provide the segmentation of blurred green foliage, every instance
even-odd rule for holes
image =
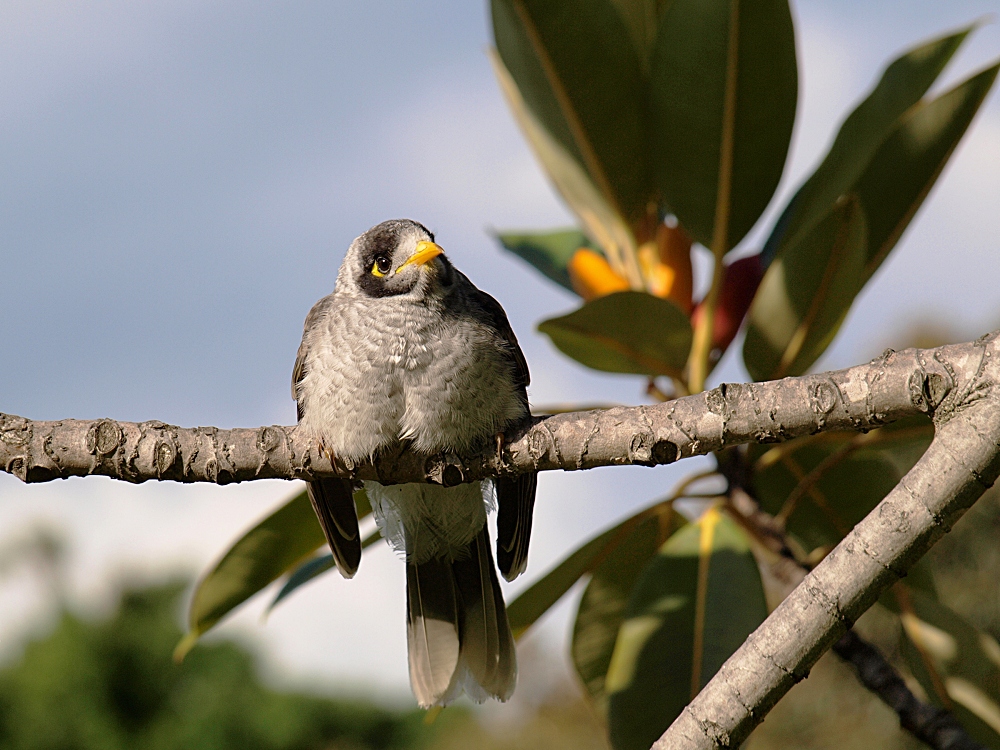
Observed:
[[[13,750],[317,750],[321,748],[384,749],[425,747],[433,737],[435,728],[423,726],[423,711],[394,712],[363,701],[336,700],[273,690],[261,681],[252,653],[233,643],[211,643],[196,650],[179,666],[170,657],[181,633],[176,621],[185,581],[148,588],[130,588],[123,593],[117,610],[108,620],[92,622],[63,611],[52,633],[27,644],[19,661],[0,670],[0,749]]]

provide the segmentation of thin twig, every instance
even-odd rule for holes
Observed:
[[[832,647],[835,653],[854,667],[859,681],[877,696],[897,714],[902,728],[906,730],[919,740],[935,750],[986,750],[986,748],[973,740],[949,711],[923,702],[916,698],[899,675],[876,648],[862,639],[852,630],[848,630]]]

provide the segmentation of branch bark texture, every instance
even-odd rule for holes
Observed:
[[[901,727],[933,750],[987,750],[971,738],[950,711],[922,701],[908,688],[903,679],[878,648],[864,640],[852,629],[848,629],[831,648],[843,660],[851,664],[860,683],[897,714]],[[787,597],[809,572],[807,567],[796,560],[782,525],[764,511],[742,485],[738,466],[725,467],[720,461],[720,467],[731,483],[730,502],[756,540],[775,556],[767,565],[772,584],[783,584],[782,598]]]
[[[380,455],[370,462],[346,465],[325,455],[311,438],[293,425],[222,430],[214,427],[181,428],[156,421],[133,423],[110,419],[37,421],[0,413],[0,467],[28,483],[75,476],[102,475],[130,482],[154,480],[225,483],[267,478],[308,479],[337,476],[352,479],[374,479],[386,484],[424,481],[451,484],[493,476],[559,469],[578,470],[604,466],[633,464],[653,466],[747,442],[776,442],[826,430],[868,430],[918,412],[931,412],[953,387],[962,364],[985,346],[976,342],[942,349],[888,353],[870,363],[840,371],[756,384],[724,384],[712,390],[661,404],[570,413],[539,418],[507,444],[500,456],[491,446],[476,455],[423,457],[405,450]]]

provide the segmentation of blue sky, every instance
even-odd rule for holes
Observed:
[[[637,379],[595,375],[561,357],[533,328],[540,319],[573,308],[574,299],[495,247],[488,228],[546,228],[571,223],[505,110],[484,51],[491,41],[486,5],[467,2],[174,2],[4,3],[0,8],[0,411],[41,419],[103,417],[225,426],[289,423],[295,417],[287,386],[303,319],[314,300],[329,292],[344,251],[353,237],[382,219],[407,215],[430,226],[457,266],[504,304],[532,367],[532,401],[641,401]],[[859,301],[821,367],[843,366],[876,354],[912,319],[938,320],[962,336],[979,336],[1000,322],[1000,284],[996,283],[1000,195],[1000,98],[994,92],[916,221]],[[66,529],[72,541],[72,592],[80,602],[101,601],[122,569],[198,571],[243,528],[294,488],[276,481],[237,487],[127,486],[93,478],[28,488],[0,474],[0,542],[40,520]],[[367,558],[354,582],[328,578],[303,591],[258,628],[259,604],[221,629],[263,639],[276,675],[292,680],[315,679],[391,696],[406,696],[402,565],[383,549]],[[791,156],[779,193],[786,197],[821,157],[843,117],[893,55],[907,46],[995,11],[995,0],[858,2],[796,2],[802,96]],[[586,535],[670,488],[687,466],[543,477],[529,577],[538,573]],[[29,575],[0,580],[0,652],[45,610]],[[943,76],[943,87],[1000,56],[1000,31],[995,23],[979,29]],[[561,643],[567,629],[565,605],[536,638]],[[745,377],[730,357],[718,377],[735,380]],[[770,222],[766,217],[747,241],[759,243]]]

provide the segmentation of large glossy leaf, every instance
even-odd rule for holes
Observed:
[[[671,508],[664,508],[664,512],[636,524],[616,547],[606,552],[594,569],[580,602],[573,630],[571,653],[574,665],[586,689],[602,714],[606,714],[607,707],[604,687],[615,644],[631,592],[649,561],[668,538],[687,522]]]
[[[994,65],[968,79],[932,101],[919,103],[901,117],[897,126],[878,150],[853,188],[864,208],[868,226],[868,258],[865,269],[866,279],[875,272],[895,245],[933,186],[996,79],[1000,65]]]
[[[574,291],[566,266],[575,252],[582,247],[592,247],[593,243],[579,230],[572,228],[541,233],[497,233],[497,238],[505,249],[523,259],[549,278],[570,291]]]
[[[652,518],[657,524],[669,526],[673,523],[678,525],[684,521],[668,504],[658,503],[587,541],[551,570],[536,581],[507,606],[508,620],[515,638],[519,637],[559,600],[583,576],[589,573],[619,547],[630,543],[634,530]]]
[[[635,243],[632,233],[617,211],[604,196],[580,163],[544,126],[526,104],[516,84],[497,54],[491,54],[491,62],[500,87],[526,139],[531,146],[553,184],[579,219],[584,230],[594,243],[604,251],[609,261],[618,273],[629,280],[633,288],[642,288],[642,279],[635,261]]]
[[[213,568],[205,574],[197,586],[189,610],[189,631],[175,649],[175,658],[180,659],[193,647],[199,637],[232,610],[312,554],[326,541],[304,490],[262,520],[236,541]],[[358,491],[354,496],[360,518],[372,512],[364,491]]]
[[[514,637],[518,638],[558,601],[563,597],[576,582],[590,570],[596,558],[603,554],[611,541],[621,533],[624,523],[619,525],[591,539],[572,553],[523,592],[507,606],[508,619]]]
[[[646,146],[645,85],[641,60],[624,19],[610,0],[580,0],[570,3],[541,0],[492,0],[491,5],[496,48],[528,107],[552,136],[584,168],[609,205],[629,220],[642,219],[653,191]]]
[[[863,284],[867,256],[867,225],[859,200],[851,194],[836,204],[828,216],[799,241],[783,249],[768,268],[758,289],[749,312],[743,354],[748,371],[755,380],[769,380],[804,373],[826,348],[839,328]]]
[[[787,0],[673,0],[661,21],[651,66],[652,139],[656,178],[666,202],[692,236],[708,248],[721,243],[723,252],[735,246],[755,223],[773,196],[784,167],[797,104],[797,73],[794,30]]]
[[[825,217],[840,195],[853,191],[855,184],[868,167],[880,147],[896,128],[900,117],[921,99],[969,33],[972,26],[958,32],[922,44],[906,52],[890,64],[873,90],[844,122],[823,162],[800,189],[784,211],[762,252],[766,262],[770,262],[781,247],[790,244],[800,235]]]
[[[808,551],[821,547],[832,547],[890,491],[921,456],[933,437],[933,426],[928,418],[921,416],[906,419],[864,434],[852,432],[828,432],[795,440],[775,446],[751,445],[747,456],[753,464],[752,485],[755,496],[767,512],[784,520],[787,530]]]
[[[787,266],[796,258],[801,260],[808,275],[809,265],[818,266],[824,258],[814,245],[830,237],[830,215],[782,242],[754,301],[744,347],[744,360],[754,379],[763,380],[804,373],[828,346],[856,295],[888,255],[926,197],[996,78],[997,65],[977,74],[931,102],[917,102],[899,118],[894,128],[877,148],[847,194],[861,206],[867,237],[863,267],[858,271],[855,257],[849,258],[851,277],[831,294],[814,297],[811,307],[829,307],[831,326],[816,325],[791,331],[795,316],[786,313],[804,307],[804,295],[816,289],[801,278],[803,265],[793,274]],[[797,292],[800,298],[798,306],[788,300]],[[796,351],[803,334],[809,341]],[[841,176],[852,170],[841,164]]]
[[[768,614],[759,572],[742,529],[716,508],[707,511],[698,522],[683,527],[670,538],[648,564],[632,592],[618,636],[605,685],[608,701],[610,737],[615,750],[647,750],[693,697]]]
[[[972,738],[990,748],[1000,748],[1000,645],[992,636],[979,630],[962,617],[927,593],[900,582],[883,600],[900,615],[902,624],[901,656],[932,702],[949,708],[966,729]]]
[[[564,353],[591,368],[611,372],[678,376],[686,361],[692,336],[689,320],[673,303],[642,292],[625,291],[595,299],[570,314],[544,321],[538,327]]]

